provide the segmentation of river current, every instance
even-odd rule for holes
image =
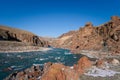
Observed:
[[[0,53],[0,80],[2,80],[10,74],[16,71],[20,71],[27,68],[31,67],[33,65],[38,65],[43,66],[44,64],[45,63],[50,62],[57,63],[55,62],[60,63],[58,62],[62,63],[67,66],[73,66],[74,63],[75,65],[80,58],[81,57],[83,56],[79,54],[74,54],[70,53],[70,51],[65,49],[61,49],[55,48],[54,49],[47,51],[30,52],[12,53]],[[8,70],[9,68],[13,70]]]

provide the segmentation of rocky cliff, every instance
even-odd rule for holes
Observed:
[[[120,49],[120,45],[119,47],[120,43],[120,18],[117,16],[112,16],[110,21],[106,23],[99,26],[93,26],[93,24],[89,22],[85,24],[85,26],[84,27],[80,27],[80,29],[76,31],[71,31],[67,33],[64,34],[54,41],[55,42],[51,44],[56,47],[65,48],[69,49],[75,53],[80,53],[81,50],[97,50],[108,51],[112,51],[114,53],[120,53],[119,51]]]
[[[44,40],[41,38],[40,38],[36,35],[30,32],[18,29],[8,27],[4,26],[0,26],[0,41],[13,41],[27,43],[28,45],[41,46],[41,47],[48,46],[48,42]]]

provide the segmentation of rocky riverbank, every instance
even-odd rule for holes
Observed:
[[[22,42],[10,41],[0,41],[0,53],[14,53],[12,52],[16,53],[21,52],[25,52],[38,51],[46,51],[51,50],[51,48],[43,47],[35,46],[31,46],[27,44]]]
[[[19,47],[12,49],[0,51],[0,53],[14,53],[27,52],[40,51],[48,51],[53,49],[51,48],[40,47],[30,46],[26,46],[24,47]]]
[[[120,65],[119,60],[115,59],[104,59],[92,61],[88,59],[88,58],[84,56],[85,57],[80,58],[78,62],[76,63],[78,64],[74,64],[73,67],[62,65],[64,64],[58,63],[50,63],[52,62],[45,63],[43,67],[39,66],[40,65],[35,65],[30,68],[26,69],[22,71],[13,73],[3,80],[87,80],[85,79],[92,80],[104,80],[109,78],[110,80],[114,79],[112,80],[118,80],[120,79],[119,75],[120,77]]]

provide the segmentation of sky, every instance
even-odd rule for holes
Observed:
[[[50,37],[57,37],[64,33],[65,33],[71,30],[76,30],[85,25],[85,23],[90,22],[91,22],[96,26],[104,23],[109,21],[111,16],[118,15],[116,16],[120,16],[120,0],[0,0],[0,25],[3,25],[21,29],[26,30],[32,32],[37,35],[41,36]]]

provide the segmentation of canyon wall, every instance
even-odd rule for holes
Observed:
[[[28,45],[41,46],[41,47],[48,46],[48,42],[46,41],[41,38],[38,38],[40,37],[30,32],[18,29],[8,27],[4,26],[0,26],[0,41],[13,41],[27,43]]]
[[[84,27],[80,27],[80,29],[75,31],[71,31],[67,33],[66,33],[59,37],[50,44],[53,45],[54,47],[63,48],[69,49],[73,52],[76,53],[80,53],[81,50],[97,50],[108,51],[112,51],[114,53],[119,53],[120,48],[119,44],[120,46],[120,18],[117,16],[112,16],[110,21],[101,25],[97,26],[93,26],[93,24],[89,22],[85,24],[85,26]]]

